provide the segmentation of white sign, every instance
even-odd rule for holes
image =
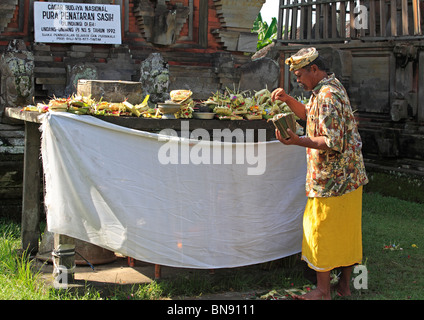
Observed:
[[[34,2],[34,29],[36,42],[63,43],[121,44],[121,27],[120,16],[121,10],[119,5],[108,5],[80,3],[82,4],[47,2]]]

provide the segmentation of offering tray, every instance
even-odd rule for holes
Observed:
[[[167,101],[163,103],[158,103],[158,108],[159,110],[162,114],[162,118],[165,119],[176,119],[175,114],[176,113],[181,110],[181,105],[177,103]]]
[[[215,115],[215,113],[211,112],[194,112],[193,114],[194,118],[201,119],[213,119]]]
[[[289,128],[292,132],[296,132],[296,122],[295,118],[294,113],[290,112],[288,113],[284,113],[275,115],[275,116],[271,119],[274,125],[280,132],[283,139],[286,139],[290,137],[290,136],[287,131]]]

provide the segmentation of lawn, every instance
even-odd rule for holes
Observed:
[[[20,244],[20,225],[4,219],[0,221],[0,299],[33,299],[37,300],[80,299],[92,300],[103,299],[117,300],[130,299],[155,300],[160,299],[173,299],[230,291],[252,291],[251,299],[289,299],[291,290],[307,290],[313,285],[305,276],[303,263],[295,256],[266,264],[240,268],[217,270],[213,276],[201,270],[189,272],[185,275],[148,284],[129,287],[117,287],[99,290],[89,285],[82,291],[76,292],[61,290],[56,290],[40,281],[32,262],[20,257],[16,252]],[[424,204],[402,200],[373,193],[365,193],[363,204],[363,264],[367,270],[366,289],[355,289],[352,281],[352,296],[348,298],[333,297],[336,299],[361,300],[424,300],[424,272],[422,268],[424,261]],[[359,273],[352,276],[365,276],[365,273]]]
[[[364,255],[369,275],[368,290],[364,291],[361,296],[357,294],[357,298],[374,299],[424,299],[424,272],[422,266],[424,262],[424,204],[404,201],[394,198],[367,194],[364,200],[363,229]]]

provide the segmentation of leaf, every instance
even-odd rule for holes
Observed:
[[[271,23],[269,27],[268,27],[264,36],[265,39],[270,39],[273,35],[277,33],[277,22],[276,18],[273,18]]]
[[[284,295],[283,295],[276,290],[273,290],[269,292],[268,293],[261,296],[260,295],[260,299],[267,300],[279,300],[286,299],[288,298]]]
[[[262,20],[261,14],[259,13],[254,23],[252,28],[252,32],[254,32],[258,34],[257,50],[259,50],[272,43],[273,39],[276,39],[277,35],[277,27],[278,23],[276,17],[272,18],[271,24],[268,27],[268,23]]]
[[[260,13],[259,13],[253,24],[252,30],[250,30],[257,33],[260,29],[263,23],[262,17]]]

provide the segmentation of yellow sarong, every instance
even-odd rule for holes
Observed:
[[[302,259],[308,263],[309,267],[317,271],[323,272],[331,270],[338,267],[349,266],[362,261],[362,230],[361,226],[362,210],[362,186],[354,191],[338,197],[326,197],[308,198],[304,214],[303,223]]]

